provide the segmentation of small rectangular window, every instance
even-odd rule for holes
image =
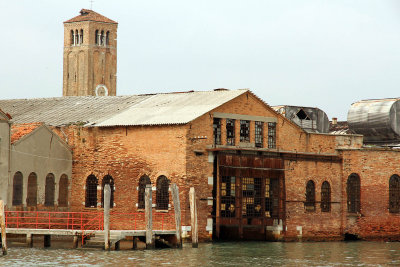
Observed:
[[[226,127],[227,141],[227,145],[231,145],[231,146],[235,145],[235,120],[233,119],[226,119]]]
[[[255,123],[255,146],[258,147],[263,147],[263,122],[257,121]]]
[[[240,142],[250,142],[250,121],[248,120],[240,120]]]
[[[269,122],[268,125],[268,148],[276,148],[276,123],[274,122]]]
[[[219,118],[214,118],[213,123],[214,142],[214,145],[221,145],[221,119]]]

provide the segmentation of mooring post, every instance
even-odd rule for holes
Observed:
[[[79,236],[75,235],[73,237],[73,248],[77,248],[78,246],[78,237]]]
[[[181,234],[182,230],[181,223],[181,211],[180,207],[179,190],[176,184],[171,184],[171,186],[172,196],[175,214],[176,234],[176,238],[177,244],[175,245],[179,248],[182,248],[182,241]]]
[[[145,210],[146,230],[146,248],[148,249],[152,249],[156,246],[155,245],[153,233],[152,216],[152,189],[151,184],[147,184],[145,190]]]
[[[134,246],[131,248],[136,250],[138,246],[138,237],[133,237],[133,245]]]
[[[26,236],[26,241],[27,247],[28,247],[32,248],[33,246],[33,235],[30,233],[29,232]]]
[[[3,200],[0,200],[0,218],[1,232],[2,250],[3,255],[7,255],[7,251],[6,236],[6,232],[5,217],[4,204]]]
[[[104,249],[106,250],[110,250],[110,227],[109,223],[110,219],[110,203],[111,193],[111,189],[109,184],[105,184],[104,189]]]
[[[190,213],[191,211],[191,224],[192,242],[192,246],[193,248],[197,248],[198,246],[198,236],[197,217],[197,211],[196,198],[195,191],[194,187],[191,187],[189,191]]]

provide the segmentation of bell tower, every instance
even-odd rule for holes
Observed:
[[[71,19],[64,22],[64,45],[63,68],[63,96],[116,96],[116,91],[117,50],[117,29],[118,23],[99,14],[91,10],[82,9],[79,15]]]

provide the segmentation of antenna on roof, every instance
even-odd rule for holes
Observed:
[[[91,6],[90,10],[93,10],[93,2],[95,1],[91,0],[90,1]]]

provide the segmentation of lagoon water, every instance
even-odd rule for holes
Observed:
[[[252,242],[228,242],[199,244],[199,249],[191,248],[191,244],[184,244],[183,249],[132,250],[111,251],[107,252],[100,249],[54,249],[10,247],[6,256],[0,256],[0,266],[7,266],[116,266],[239,266],[400,266],[400,242],[363,242],[315,242],[310,243]]]

